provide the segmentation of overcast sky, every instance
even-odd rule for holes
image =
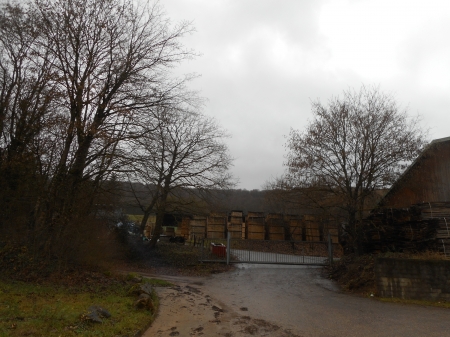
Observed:
[[[311,118],[311,100],[319,99],[324,102],[350,88],[359,89],[361,85],[378,86],[381,91],[393,94],[402,107],[407,107],[411,116],[419,114],[423,117],[423,126],[430,129],[430,140],[450,136],[450,1],[378,0],[288,0],[279,1],[256,0],[160,0],[161,4],[174,24],[183,20],[192,21],[197,32],[183,39],[186,47],[195,49],[201,56],[180,66],[177,71],[185,73],[197,72],[200,76],[189,85],[208,100],[204,112],[214,117],[233,136],[227,141],[231,154],[235,159],[232,172],[239,180],[238,189],[261,189],[265,182],[282,174],[286,139],[291,127],[302,130]]]

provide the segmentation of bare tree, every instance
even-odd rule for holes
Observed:
[[[289,151],[286,163],[287,173],[279,186],[285,189],[294,190],[310,203],[322,207],[337,207],[345,211],[346,217],[345,229],[352,239],[357,251],[361,235],[357,224],[362,219],[366,200],[376,190],[387,188],[396,180],[408,163],[416,157],[425,144],[425,134],[418,125],[418,119],[410,119],[405,111],[400,109],[392,96],[380,92],[378,88],[370,88],[362,87],[359,92],[349,90],[343,93],[343,97],[332,98],[326,106],[318,101],[312,103],[313,119],[304,131],[291,130],[286,146]]]
[[[58,108],[55,104],[58,94],[51,82],[51,69],[52,59],[44,51],[39,58],[36,42],[40,37],[40,31],[36,29],[38,22],[37,16],[18,6],[6,4],[1,7],[0,16],[0,192],[0,228],[4,227],[17,228],[17,232],[26,230],[28,225],[33,225],[32,212],[34,205],[33,201],[42,191],[48,178],[49,168],[47,164],[51,159],[54,148],[54,139],[49,141],[51,131],[57,123],[57,112]]]
[[[136,136],[136,122],[144,119],[152,107],[173,105],[184,100],[184,85],[189,78],[171,79],[169,68],[194,54],[181,45],[181,38],[193,29],[187,21],[172,27],[157,3],[141,5],[143,1],[123,0],[29,0],[21,4],[1,6],[0,15],[0,113],[0,166],[7,167],[6,162],[12,163],[12,154],[17,158],[32,158],[33,170],[42,183],[27,213],[31,225],[44,233],[42,239],[37,239],[41,250],[52,254],[54,244],[73,234],[71,242],[75,241],[76,229],[86,215],[91,214],[92,206],[101,181],[118,169],[117,158],[124,155],[122,143]],[[0,186],[8,185],[10,181],[1,176]],[[29,186],[39,179],[30,179]],[[22,165],[23,172],[29,170]],[[2,214],[1,224],[5,218]]]
[[[190,191],[230,188],[233,184],[228,170],[233,162],[223,141],[226,136],[225,132],[217,125],[215,121],[201,114],[181,109],[167,108],[161,107],[153,110],[153,121],[144,127],[149,131],[142,137],[137,138],[133,147],[134,159],[132,169],[134,176],[130,178],[134,181],[141,181],[147,188],[146,204],[142,203],[141,198],[136,198],[144,215],[140,226],[144,228],[151,211],[156,213],[156,222],[153,236],[150,242],[151,247],[155,245],[161,233],[164,215],[168,207],[174,204],[186,203]]]
[[[36,0],[32,7],[42,19],[43,38],[39,42],[54,59],[55,76],[54,80],[62,94],[61,111],[65,125],[63,142],[46,202],[42,204],[43,223],[55,233],[64,233],[60,228],[69,224],[74,213],[89,212],[89,197],[95,195],[96,182],[101,180],[108,169],[120,142],[127,138],[133,120],[139,119],[149,107],[164,104],[177,96],[177,89],[184,81],[174,82],[167,75],[168,67],[190,56],[180,43],[180,38],[191,29],[189,23],[183,23],[172,29],[157,5],[138,6],[135,1],[123,0]],[[60,240],[57,234],[54,240]],[[51,228],[58,227],[56,231]]]

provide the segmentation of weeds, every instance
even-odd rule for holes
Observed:
[[[134,336],[138,331],[146,328],[154,318],[155,312],[148,310],[140,310],[134,307],[135,298],[127,293],[132,284],[124,279],[116,279],[105,284],[101,280],[87,285],[73,286],[66,286],[50,284],[33,284],[16,281],[0,280],[0,336],[75,336],[79,335],[86,336]],[[111,317],[105,320],[100,324],[83,319],[87,310],[91,305],[98,305],[111,312]],[[158,306],[157,296],[153,293],[151,297],[155,308]],[[150,283],[157,284],[161,282],[150,280]]]

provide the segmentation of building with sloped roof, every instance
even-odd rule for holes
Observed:
[[[422,152],[419,156],[407,169],[392,186],[391,188],[379,203],[379,208],[407,208],[414,204],[450,201],[450,137],[433,140]]]

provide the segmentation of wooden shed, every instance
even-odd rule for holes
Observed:
[[[388,245],[405,248],[411,247],[415,250],[420,250],[421,246],[427,249],[436,247],[447,254],[450,248],[450,137],[433,140],[392,186],[372,214],[366,221],[372,229],[366,235],[375,248],[379,250]]]
[[[379,203],[379,208],[406,208],[413,204],[417,204],[425,202],[433,202],[450,201],[450,137],[433,140],[407,169],[399,179],[394,183],[389,191]]]

